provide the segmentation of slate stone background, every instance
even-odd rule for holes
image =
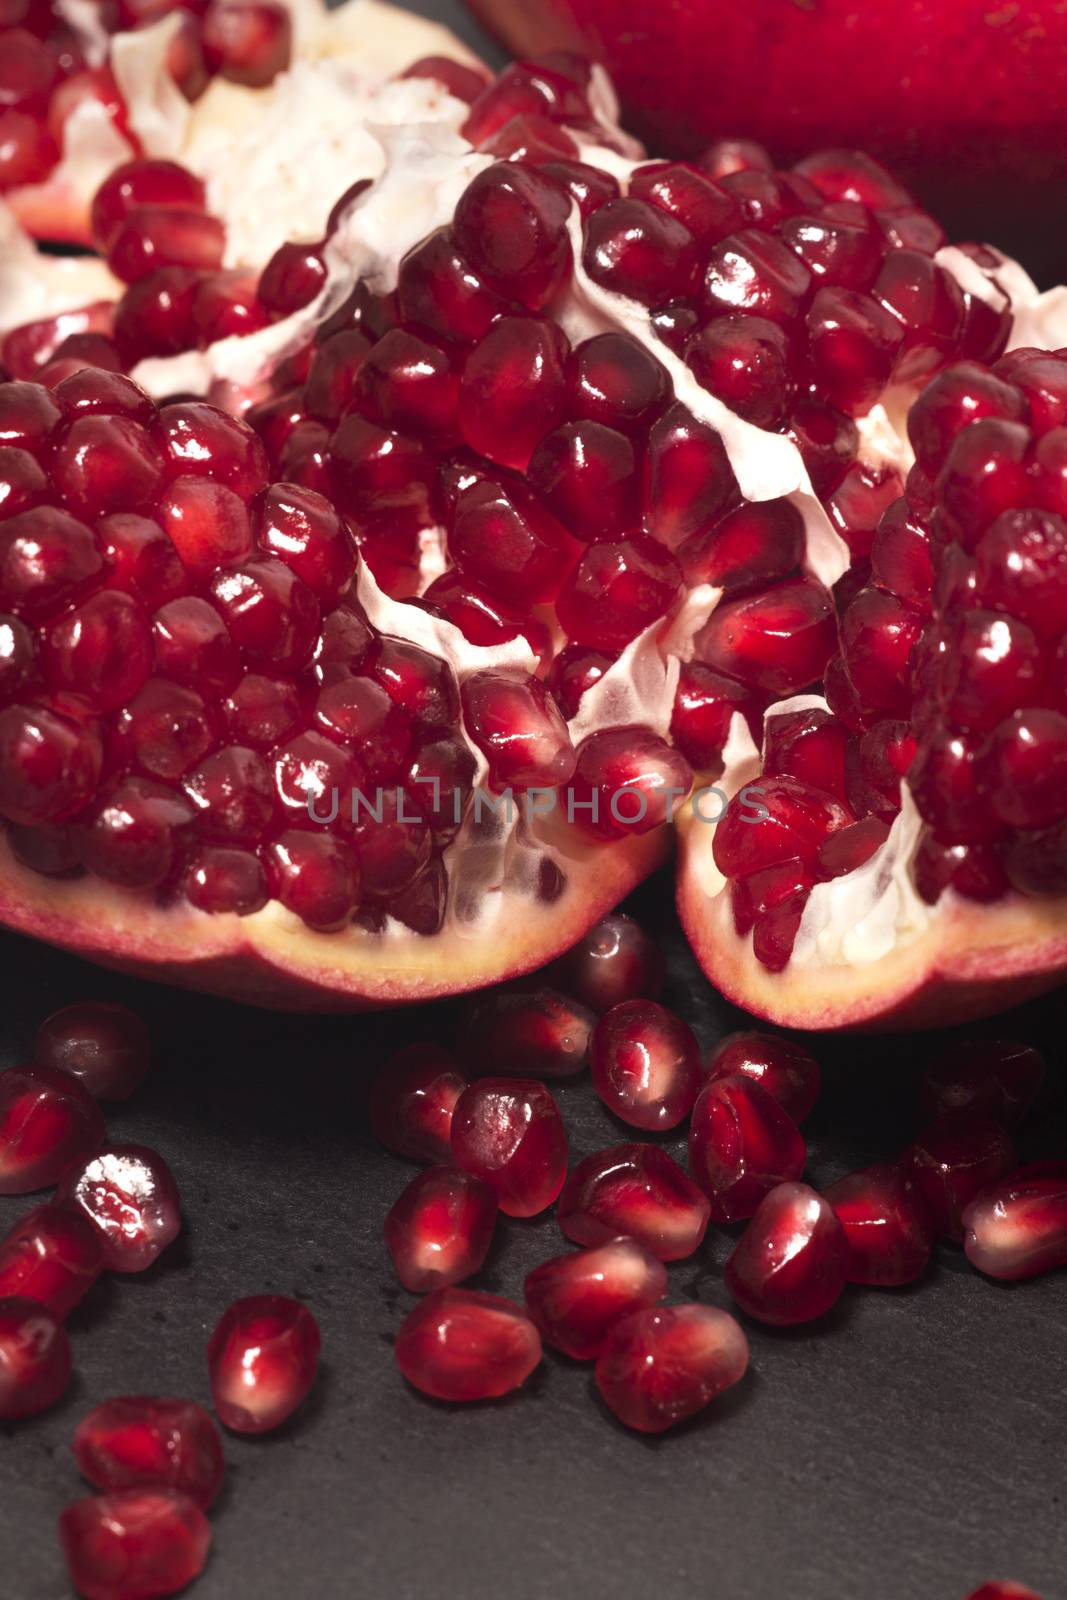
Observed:
[[[26,1060],[37,1023],[54,1007],[86,997],[121,999],[146,1014],[158,1049],[155,1071],[136,1101],[109,1113],[112,1137],[158,1146],[178,1177],[188,1225],[179,1243],[144,1276],[103,1281],[70,1320],[78,1375],[60,1408],[0,1436],[0,1600],[61,1600],[68,1592],[53,1529],[58,1510],[83,1490],[68,1451],[75,1422],[95,1402],[117,1393],[167,1393],[209,1399],[203,1348],[218,1316],[235,1296],[274,1290],[305,1298],[322,1324],[325,1368],[312,1402],[276,1436],[227,1440],[228,1479],[215,1511],[215,1550],[196,1600],[553,1600],[562,1595],[699,1600],[961,1600],[984,1578],[1014,1576],[1052,1600],[1067,1600],[1065,1460],[1067,1273],[1012,1288],[985,1282],[947,1247],[918,1288],[885,1292],[852,1290],[817,1331],[749,1329],[754,1360],[747,1379],[700,1420],[653,1442],[624,1433],[597,1400],[588,1369],[550,1355],[525,1392],[504,1403],[453,1411],[406,1389],[392,1362],[392,1336],[411,1299],[397,1287],[380,1237],[384,1213],[415,1170],[377,1150],[365,1122],[369,1074],[394,1044],[421,1035],[448,1038],[456,1007],[337,1021],[274,1016],[117,977],[13,936],[0,936],[0,1054],[4,1066]],[[807,1128],[815,1184],[895,1150],[912,1135],[918,1076],[937,1040],[932,1038],[818,1038],[828,1086]],[[702,979],[675,925],[668,874],[641,889],[631,906],[670,951],[669,996],[708,1045],[742,1021]],[[1045,1047],[1056,1068],[1054,1082],[1022,1139],[1027,1158],[1066,1151],[1064,992],[987,1026]],[[564,1246],[552,1216],[504,1226],[481,1286],[519,1297],[526,1271]],[[582,1079],[559,1089],[576,1158],[625,1136]],[[701,1254],[671,1268],[671,1295],[729,1305],[720,1277],[733,1238],[715,1229]],[[456,0],[416,5],[477,37]],[[33,1202],[0,1199],[0,1229]]]

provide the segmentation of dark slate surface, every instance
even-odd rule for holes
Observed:
[[[91,996],[124,999],[148,1016],[159,1048],[155,1072],[136,1102],[111,1113],[112,1136],[158,1145],[181,1184],[188,1226],[180,1243],[144,1277],[103,1282],[71,1320],[78,1374],[66,1401],[52,1414],[0,1435],[0,1600],[57,1600],[68,1592],[52,1531],[58,1509],[82,1490],[68,1453],[74,1423],[92,1403],[119,1392],[166,1392],[208,1399],[203,1349],[213,1323],[235,1295],[274,1290],[304,1297],[322,1322],[326,1367],[312,1404],[278,1436],[226,1442],[230,1476],[217,1507],[215,1551],[196,1600],[554,1600],[561,1594],[769,1600],[960,1600],[984,1578],[1013,1575],[1052,1600],[1067,1598],[1064,1469],[1066,1275],[1011,1289],[984,1282],[950,1249],[915,1291],[852,1292],[818,1332],[750,1330],[754,1365],[744,1384],[703,1419],[657,1442],[634,1438],[615,1425],[594,1395],[588,1370],[550,1356],[525,1393],[504,1404],[452,1412],[407,1390],[393,1368],[390,1342],[410,1299],[396,1287],[380,1238],[383,1214],[413,1172],[374,1147],[365,1123],[368,1072],[394,1042],[423,1033],[446,1038],[455,1008],[381,1018],[324,1020],[277,1017],[122,979],[14,937],[3,937],[2,1064],[25,1060],[38,1021],[55,1006]],[[812,1180],[819,1184],[896,1148],[911,1134],[917,1077],[933,1039],[823,1039],[815,1045],[827,1068],[828,1090],[809,1126]],[[709,1044],[739,1020],[700,977],[674,926],[669,880],[662,876],[638,895],[635,907],[671,950],[670,996]],[[1057,1080],[1022,1141],[1025,1155],[1062,1153],[1067,1143],[1062,1087],[1064,1006],[1061,994],[992,1025],[1048,1048]],[[553,1219],[509,1224],[482,1283],[517,1296],[528,1269],[563,1245]],[[576,1156],[624,1137],[582,1080],[560,1090]],[[732,1240],[720,1229],[697,1259],[671,1267],[672,1294],[727,1304],[720,1273]],[[3,1228],[31,1202],[0,1200]],[[457,19],[458,3],[416,7]]]

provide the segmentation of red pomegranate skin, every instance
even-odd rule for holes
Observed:
[[[784,5],[775,0],[740,6],[728,0],[682,0],[670,7],[643,0],[469,0],[474,12],[518,57],[551,50],[575,50],[604,61],[620,93],[627,122],[658,154],[695,155],[714,138],[742,134],[765,142],[779,162],[792,161],[821,146],[860,147],[888,164],[957,237],[981,236],[1034,260],[1034,250],[1051,264],[1067,241],[1067,230],[1053,226],[1047,200],[1067,178],[1067,34],[1057,0],[1038,0],[1017,9],[989,7],[980,0],[878,0],[859,8],[849,0],[821,0],[818,5]],[[960,137],[964,129],[981,129],[980,138]]]

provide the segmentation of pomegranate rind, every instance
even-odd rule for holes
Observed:
[[[384,935],[354,926],[338,934],[316,934],[274,904],[247,918],[200,913],[182,901],[164,908],[95,879],[45,879],[24,867],[13,856],[6,839],[0,839],[0,924],[100,964],[151,979],[280,1011],[345,1012],[378,1009],[467,992],[535,970],[570,947],[664,860],[671,846],[668,829],[627,839],[608,850],[582,852],[565,861],[566,885],[553,902],[516,901],[488,924],[475,924],[467,931],[450,923],[441,934],[425,938],[395,926]]]

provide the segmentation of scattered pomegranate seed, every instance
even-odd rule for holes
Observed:
[[[549,972],[563,990],[592,1011],[601,1014],[624,1001],[641,998],[656,1000],[662,990],[665,974],[665,961],[662,951],[635,921],[624,913],[614,912],[604,918],[581,940],[551,966]]]
[[[760,1084],[778,1103],[795,1124],[801,1124],[815,1107],[821,1088],[821,1072],[817,1061],[803,1045],[782,1036],[750,1031],[725,1035],[707,1059],[705,1071],[708,1082],[739,1074]]]
[[[64,1071],[78,1079],[95,1100],[123,1100],[128,1098],[141,1083],[148,1069],[149,1047],[148,1031],[142,1019],[126,1007],[108,1002],[87,1002],[62,1008],[46,1019],[39,1029],[35,1046],[35,1058],[42,1065]]]
[[[481,1269],[491,1243],[498,1208],[496,1195],[490,1185],[469,1173],[450,1166],[431,1166],[411,1181],[390,1210],[385,1223],[385,1240],[401,1283],[408,1291],[421,1294],[464,1281]]]
[[[71,1370],[71,1349],[65,1330],[53,1314],[41,1304],[18,1296],[0,1299],[0,1420],[13,1421],[34,1415],[51,1407],[60,1399],[67,1387]]]
[[[849,1248],[848,1281],[872,1285],[893,1286],[914,1282],[925,1270],[932,1252],[933,1233],[926,1205],[914,1180],[900,1167],[886,1161],[843,1176],[823,1192],[845,1230]]]
[[[468,1073],[556,1078],[569,1077],[581,1071],[587,1065],[589,1045],[595,1019],[583,1006],[550,988],[540,987],[529,990],[495,990],[476,1001],[462,1027],[458,1047],[459,1056]]]
[[[222,1443],[209,1414],[193,1401],[140,1396],[110,1399],[97,1406],[81,1420],[74,1435],[73,1450],[80,1472],[95,1488],[106,1492],[155,1487],[179,1491],[206,1511],[221,1486],[224,1470]]]
[[[200,1507],[189,1496],[166,1488],[133,1488],[102,1495],[86,1497],[67,1506],[59,1519],[60,1538],[74,1587],[87,1600],[122,1600],[135,1595],[157,1597],[175,1594],[197,1578],[206,1564],[211,1538],[210,1527]]]
[[[964,1235],[963,1212],[982,1190],[1008,1174],[1015,1165],[1015,1151],[1009,1134],[997,1123],[983,1120],[963,1121],[949,1119],[933,1124],[904,1153],[901,1159],[904,1170],[911,1174],[929,1214],[937,1238],[961,1241]]]
[[[651,1144],[630,1143],[613,1146],[583,1159],[572,1171],[560,1196],[558,1218],[563,1235],[582,1246],[598,1246],[624,1234],[646,1247],[660,1260],[684,1259],[699,1249],[711,1214],[708,1200],[666,1152]]]
[[[921,1087],[921,1109],[926,1120],[935,1121],[940,1117],[963,1115],[1002,1120],[1011,1126],[1017,1125],[1026,1115],[1045,1079],[1047,1069],[1044,1056],[1032,1047],[1012,1040],[969,1040],[950,1047],[926,1070]]]
[[[259,1434],[273,1430],[287,1420],[305,1400],[316,1378],[321,1342],[319,1327],[312,1313],[298,1301],[283,1296],[265,1295],[236,1300],[227,1310],[214,1330],[207,1348],[214,1408],[224,1426],[237,1433]]]
[[[596,1383],[606,1404],[620,1421],[639,1432],[660,1433],[695,1415],[744,1376],[749,1356],[746,1338],[737,1321],[726,1312],[705,1305],[689,1304],[680,1306],[654,1307],[630,1313],[610,1329],[595,1368]]]
[[[370,1113],[372,1128],[379,1141],[396,1154],[417,1162],[447,1164],[451,1159],[451,1125],[455,1105],[468,1083],[449,1053],[430,1041],[411,1044],[396,1052],[380,1071],[371,1090]]]
[[[97,1229],[74,1209],[54,1204],[42,1204],[18,1219],[0,1242],[0,1300],[15,1297],[41,1304],[60,1322],[81,1301],[99,1277],[103,1263],[103,1247]]]
[[[733,1222],[752,1216],[764,1195],[781,1184],[801,1178],[806,1158],[805,1142],[793,1122],[770,1092],[761,1083],[739,1074],[707,1081],[695,1104],[689,1138],[689,1166],[691,1175],[710,1199],[710,1214],[716,1221]]]
[[[464,1090],[454,1108],[451,1130],[452,1158],[456,1165],[485,1181],[495,1193],[501,1210],[510,1216],[528,1217],[540,1213],[558,1197],[566,1176],[567,1140],[558,1106],[544,1084],[528,1078],[481,1078]]]
[[[430,1294],[407,1316],[398,1333],[395,1346],[396,1361],[405,1379],[422,1392],[440,1400],[467,1401],[498,1398],[520,1387],[540,1363],[542,1355],[541,1339],[534,1324],[512,1301],[479,1291],[445,1288]]]
[[[127,1144],[113,1145],[65,1170],[56,1199],[79,1207],[98,1230],[104,1246],[104,1268],[117,1272],[140,1272],[150,1267],[181,1229],[180,1200],[174,1178],[160,1155],[147,1147]]]
[[[620,1237],[600,1246],[555,1257],[528,1273],[525,1283],[526,1309],[545,1340],[575,1360],[593,1360],[600,1354],[612,1325],[630,1312],[656,1304],[668,1292],[665,1266],[647,1249],[632,1238]]]
[[[1021,1584],[1008,1580],[994,1581],[982,1585],[969,1596],[967,1600],[1042,1600],[1035,1592]]]
[[[773,1325],[791,1325],[814,1320],[826,1314],[838,1300],[847,1280],[850,1255],[848,1238],[830,1203],[805,1183],[783,1183],[764,1196],[727,1263],[723,1278],[731,1295],[748,1315]]]
[[[664,1131],[679,1124],[690,1113],[701,1083],[700,1047],[688,1024],[655,1001],[635,999],[620,1003],[601,1018],[592,1036],[591,1061],[593,1086],[601,1099],[623,1122],[650,1131]]]
[[[964,1249],[971,1263],[990,1277],[1007,1280],[1024,1279],[1067,1265],[1067,1162],[1041,1162],[1022,1167],[979,1191],[963,1211]]]
[[[65,1072],[48,1066],[12,1068],[0,1075],[0,1194],[21,1194],[53,1186],[70,1163],[83,1159],[101,1144],[106,1133],[103,1118],[96,1103],[82,1085]]]

